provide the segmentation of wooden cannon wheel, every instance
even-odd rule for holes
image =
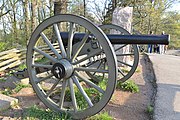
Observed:
[[[137,45],[129,44],[115,44],[114,49],[117,57],[118,69],[118,75],[117,80],[124,82],[125,81],[129,79],[134,73],[138,65],[139,60],[139,56],[138,47]],[[106,25],[100,25],[99,27],[107,34],[113,34],[114,31],[116,33],[114,34],[129,35],[131,34],[128,31],[121,27],[117,25],[112,24],[108,24]],[[108,66],[104,57],[101,58],[98,63],[96,62],[95,66],[97,66],[97,68],[104,68]],[[96,80],[96,73],[94,72],[87,72],[87,73],[91,78],[97,82],[99,82],[97,78]],[[123,53],[123,49],[128,46],[128,47],[129,50]],[[129,61],[124,60],[128,57]]]
[[[63,15],[58,15],[47,19],[38,26],[33,33],[28,44],[27,55],[26,59],[27,61],[27,68],[31,84],[37,95],[42,101],[46,106],[55,111],[62,113],[70,114],[73,119],[81,119],[93,115],[97,113],[103,109],[110,99],[112,95],[115,88],[117,76],[117,65],[116,56],[112,46],[110,42],[104,33],[97,27],[91,22],[85,18],[73,15],[65,14]],[[99,60],[93,58],[98,57],[103,55],[109,67],[97,69],[89,65],[88,66],[90,58],[92,63],[97,63],[95,62]],[[74,41],[73,37],[76,32],[84,32],[86,33],[82,40],[76,43],[72,42]],[[86,72],[96,72],[96,79],[104,77],[104,79],[99,83],[93,82],[92,78],[87,75]],[[69,32],[68,43],[64,44],[63,38],[61,36],[60,32]],[[40,73],[35,70],[40,69],[40,68],[47,69],[47,71]],[[88,47],[92,42],[96,46],[92,49]],[[58,44],[59,47],[55,49],[54,44]],[[91,38],[90,40],[87,38]]]

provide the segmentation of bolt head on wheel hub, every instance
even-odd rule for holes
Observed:
[[[68,61],[64,59],[59,62],[54,64],[51,70],[52,74],[57,78],[59,79],[68,78],[72,75],[73,71],[73,68],[69,61]]]

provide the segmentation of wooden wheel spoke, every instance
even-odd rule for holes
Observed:
[[[132,67],[133,67],[133,66],[124,62],[117,60],[118,62],[127,66]]]
[[[74,53],[75,53],[72,57],[72,61],[74,61],[82,49],[86,42],[89,36],[89,34],[86,34],[83,38],[82,40],[77,47]]]
[[[108,70],[101,69],[91,68],[77,67],[78,68],[74,68],[74,70],[79,71],[93,72],[100,73],[108,73]]]
[[[75,24],[74,23],[70,23],[70,28],[69,32],[68,41],[67,54],[67,58],[71,59],[72,55],[71,57],[72,53],[72,45],[74,33]]]
[[[33,49],[35,49],[33,50],[39,53],[47,58],[53,62],[54,62],[58,61],[53,57],[46,53],[37,48],[34,47]]]
[[[116,54],[116,56],[131,56],[135,54],[133,54],[129,53],[131,54]]]
[[[59,59],[63,58],[62,57],[58,52],[53,46],[44,33],[43,32],[40,34],[45,42],[50,48],[53,52],[58,58]]]
[[[69,84],[71,96],[73,107],[74,107],[74,111],[77,112],[77,107],[78,109],[77,104],[75,94],[74,87],[73,86],[73,82],[71,78],[69,80]]]
[[[120,74],[124,76],[122,77],[125,77],[125,75],[120,68],[118,68],[118,72],[122,73]]]
[[[64,100],[66,87],[68,83],[67,80],[64,80],[62,84],[62,88],[60,96],[59,105],[60,108],[62,109],[63,108],[63,104]]]
[[[60,80],[61,79],[57,80],[48,92],[46,96],[47,97],[49,97],[52,93],[54,89],[54,87],[55,89],[58,84]]]
[[[42,78],[43,79],[38,79],[40,80],[36,81],[35,80],[36,84],[46,80],[54,76],[51,74],[47,76]]]
[[[104,50],[100,49],[91,53],[87,56],[77,61],[76,61],[73,63],[71,64],[75,65],[87,60],[94,56],[98,55]]]
[[[53,66],[54,65],[50,65],[38,64],[32,64],[32,67],[45,68],[51,69]]]
[[[72,78],[74,82],[83,96],[87,102],[90,108],[91,107],[93,106],[93,104],[91,100],[88,96],[86,92],[85,92],[83,88],[80,84],[78,79],[74,76]]]
[[[121,46],[120,47],[115,49],[115,52],[121,49],[126,46],[128,45],[126,44],[125,44]]]
[[[54,28],[56,35],[58,39],[59,46],[61,51],[62,57],[65,58],[66,56],[65,48],[64,47],[60,33],[59,29],[57,24],[52,25],[54,26]]]
[[[102,62],[101,60],[97,68],[98,70],[102,64]],[[92,74],[95,75],[97,73],[95,72]],[[106,69],[104,68],[103,68],[104,70]]]
[[[89,85],[97,90],[101,93],[104,94],[105,91],[95,84],[84,77],[76,72],[75,71],[76,76],[83,80],[83,81]]]

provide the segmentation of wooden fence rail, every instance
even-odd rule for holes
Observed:
[[[25,62],[25,58],[26,50],[10,49],[12,50],[5,51],[0,53],[0,71],[5,71],[3,70],[14,68],[14,67],[18,66],[24,62]]]
[[[0,53],[0,72],[1,72],[7,69],[11,69],[17,67],[21,64],[25,63],[26,61],[26,49],[18,50],[20,49],[12,49],[7,51],[1,52]],[[38,48],[42,50],[51,55],[53,55],[54,54],[47,45],[43,46],[39,46]],[[52,45],[54,46],[54,48],[59,52],[60,52],[59,47],[57,43],[56,43]],[[38,56],[43,56],[38,53],[35,54]]]

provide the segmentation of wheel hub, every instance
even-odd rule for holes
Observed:
[[[51,70],[52,74],[57,78],[59,79],[68,78],[72,75],[73,71],[73,68],[69,61],[68,61],[64,59],[59,62],[54,64]]]

